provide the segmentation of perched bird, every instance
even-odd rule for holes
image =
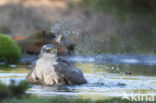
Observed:
[[[28,82],[37,84],[48,85],[76,85],[83,84],[87,83],[87,82],[84,77],[82,71],[80,69],[76,68],[69,62],[61,58],[57,57],[57,50],[56,46],[55,46],[51,44],[47,44],[42,47],[39,57],[32,69],[27,76],[26,79]]]

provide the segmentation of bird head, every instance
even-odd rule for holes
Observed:
[[[57,55],[57,50],[56,46],[55,46],[51,44],[47,44],[43,46],[41,50],[40,55],[39,57],[46,58],[55,58]]]

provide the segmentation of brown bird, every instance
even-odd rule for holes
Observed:
[[[61,58],[57,57],[57,50],[56,46],[49,44],[43,46],[40,53],[39,58],[36,62],[29,74],[27,75],[26,80],[31,83],[46,85],[76,85],[83,84],[87,83],[87,82],[84,77],[82,71],[80,69],[76,68],[69,62]]]

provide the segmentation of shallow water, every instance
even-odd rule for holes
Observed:
[[[136,96],[142,94],[152,96],[156,96],[156,78],[155,74],[156,70],[155,65],[142,65],[122,64],[115,64],[89,63],[79,63],[75,64],[76,67],[81,68],[84,73],[85,78],[87,79],[88,83],[83,85],[79,85],[72,86],[74,85],[59,87],[52,87],[48,86],[34,85],[25,92],[29,93],[42,96],[50,96],[61,95],[69,97],[79,97],[84,98],[101,99],[111,97],[121,97],[127,95],[127,96],[131,96],[135,95]],[[29,70],[27,66],[6,66],[2,65],[4,66],[0,66],[0,82],[5,84],[9,84],[10,80],[14,80],[18,83],[19,81],[24,80],[25,77]]]

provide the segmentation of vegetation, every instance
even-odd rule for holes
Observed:
[[[155,29],[156,25],[156,1],[154,0],[102,0],[78,0],[82,2],[77,3],[85,8],[90,12],[90,16],[93,13],[99,13],[99,15],[103,14],[99,21],[97,21],[96,26],[97,24],[98,28],[103,28],[92,35],[86,40],[80,40],[79,44],[83,44],[78,48],[80,48],[87,43],[92,45],[87,45],[85,49],[81,49],[83,50],[80,52],[89,53],[86,51],[91,50],[90,52],[95,53],[116,53],[143,54],[155,54],[156,52],[155,44],[156,38],[156,33]],[[113,24],[115,25],[111,25],[107,28],[109,28],[108,32],[104,31],[106,25],[109,25],[104,18],[106,14],[111,16],[117,22]],[[98,45],[94,48],[93,45]],[[103,27],[99,26],[101,25],[105,25]],[[115,31],[116,32],[111,32],[111,31]],[[87,34],[86,37],[88,36]]]
[[[20,49],[16,43],[10,38],[7,36],[3,34],[0,34],[0,61],[12,62],[19,61],[21,58],[21,53]]]
[[[154,0],[149,0],[151,1],[147,0],[117,0],[119,1],[113,0],[82,0],[82,4],[85,5],[86,5],[94,9],[94,10],[101,11],[105,11],[109,13],[114,13],[120,16],[127,16],[127,14],[131,14],[131,15],[135,14],[139,14],[143,15],[148,14],[153,14],[155,17],[156,11],[156,1]]]
[[[18,98],[23,98],[21,97],[25,96],[25,92],[29,87],[29,86],[28,82],[24,81],[22,81],[18,84],[15,84],[15,81],[11,81],[11,84],[9,85],[0,84],[0,101],[2,101],[6,99],[15,98],[13,97]]]

